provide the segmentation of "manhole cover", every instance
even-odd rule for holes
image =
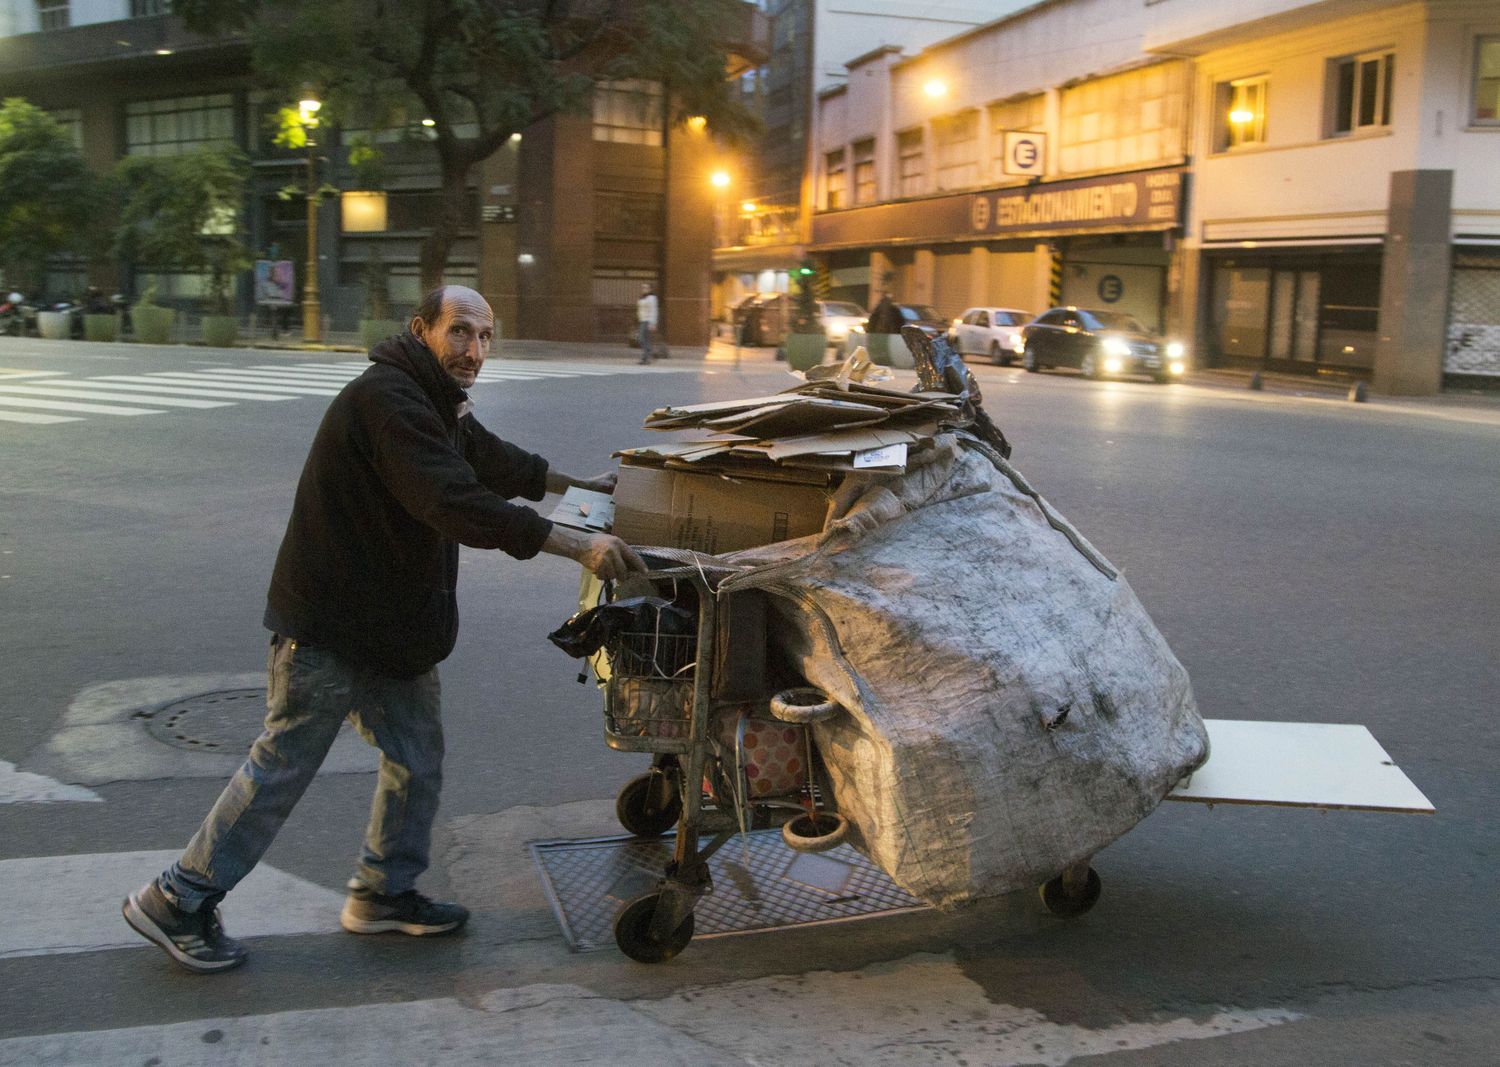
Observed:
[[[158,741],[189,751],[241,754],[248,750],[261,731],[266,709],[266,691],[263,687],[217,691],[197,695],[172,703],[154,711],[137,713],[144,720],[147,732]]]

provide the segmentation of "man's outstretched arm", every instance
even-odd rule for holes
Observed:
[[[635,572],[643,572],[647,569],[645,563],[629,545],[613,535],[600,533],[589,533],[554,524],[542,547],[542,551],[573,559],[603,580],[619,580]]]

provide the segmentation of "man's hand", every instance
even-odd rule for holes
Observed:
[[[613,470],[592,478],[581,478],[550,469],[546,476],[546,488],[549,493],[564,493],[567,488],[575,487],[606,494],[612,494],[617,483],[617,472]]]
[[[647,571],[646,565],[630,546],[620,539],[612,535],[600,533],[586,533],[555,524],[543,547],[543,551],[573,559],[604,581],[617,581],[631,574]]]

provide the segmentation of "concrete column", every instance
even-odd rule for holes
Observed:
[[[969,271],[967,295],[964,304],[971,306],[989,304],[991,256],[987,247],[981,245],[970,249],[969,257]]]
[[[1053,259],[1051,245],[1047,242],[1041,242],[1034,245],[1034,261],[1032,275],[1032,290],[1030,306],[1037,314],[1053,306],[1052,291],[1052,277]]]
[[[707,132],[672,126],[664,202],[664,226],[667,237],[661,292],[665,341],[673,345],[706,345],[709,336],[710,282],[712,273],[713,223],[716,194],[704,177],[708,172],[712,145]]]
[[[935,253],[930,249],[915,250],[912,275],[912,292],[906,296],[904,302],[928,304],[933,302],[935,282]]]
[[[1386,242],[1383,260],[1378,335],[1372,384],[1375,391],[1393,395],[1433,395],[1441,388],[1451,276],[1451,210],[1453,175],[1452,170],[1410,170],[1391,173]]]
[[[870,254],[869,273],[870,271],[867,306],[873,308],[883,293],[890,292],[895,300],[895,265],[889,256],[880,250],[872,250]]]

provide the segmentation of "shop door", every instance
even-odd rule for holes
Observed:
[[[1491,378],[1500,377],[1500,253],[1476,252],[1457,253],[1451,283],[1448,335],[1444,367],[1445,374],[1482,375]]]
[[[1269,341],[1269,356],[1271,360],[1295,362],[1312,362],[1316,360],[1321,284],[1320,272],[1277,269],[1272,272]]]

